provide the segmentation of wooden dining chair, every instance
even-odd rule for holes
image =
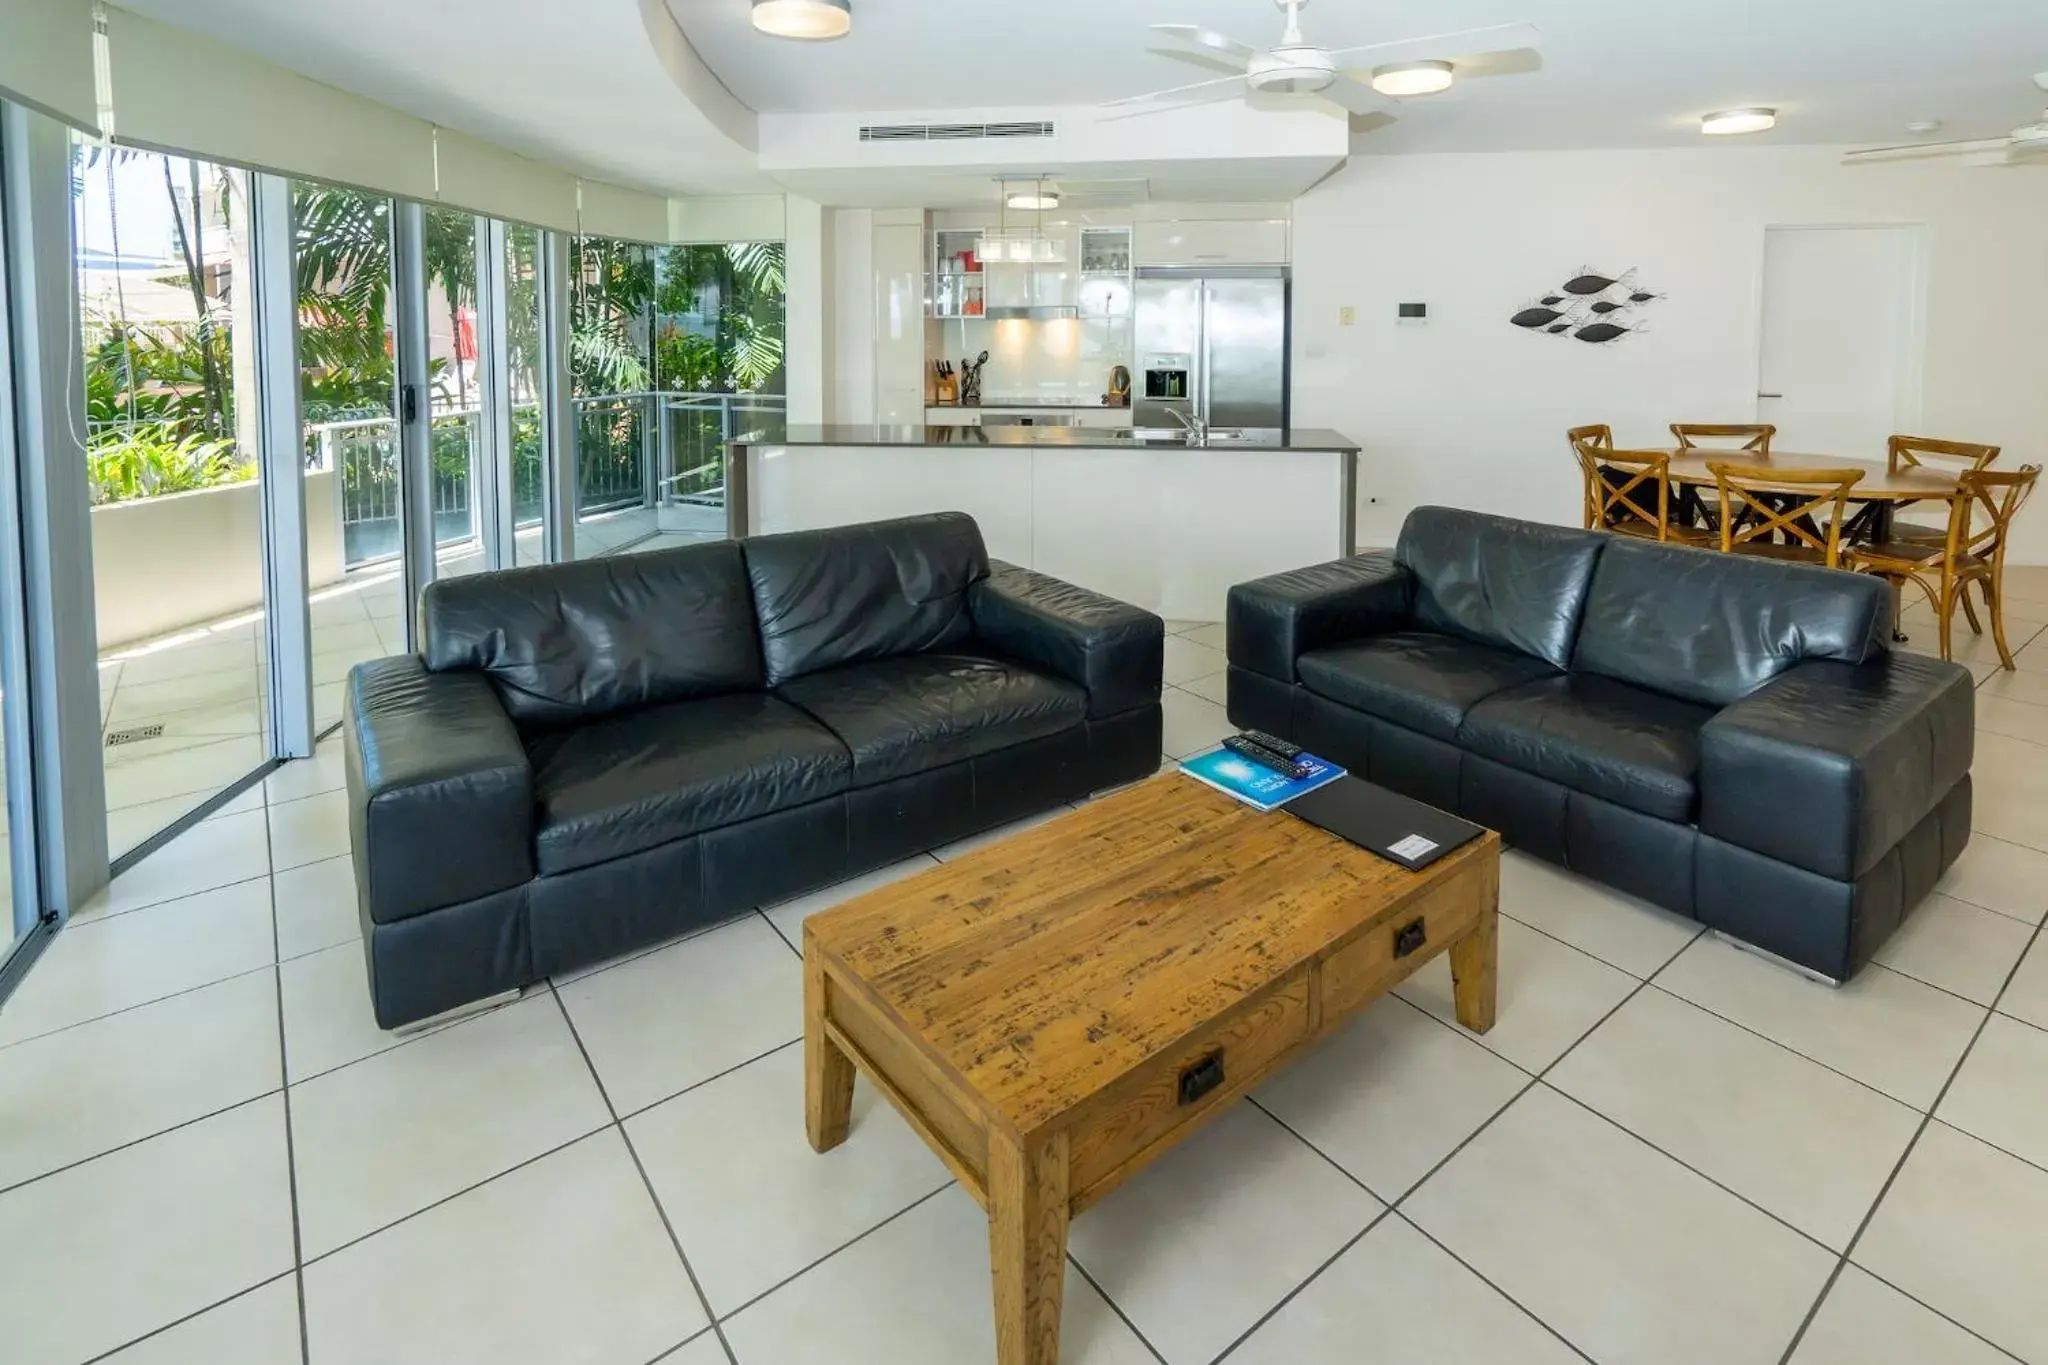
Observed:
[[[1956,606],[1962,604],[1974,631],[1982,631],[1968,605],[1967,590],[1975,583],[1984,596],[2002,666],[2011,672],[2016,666],[2005,636],[2002,607],[2004,561],[2013,521],[2033,491],[2042,468],[2031,464],[2014,471],[1967,469],[1957,476],[1958,489],[1940,545],[1894,539],[1878,545],[1851,547],[1849,567],[1889,579],[1897,592],[1910,582],[1926,595],[1937,617],[1941,658],[1951,659],[1953,618]]]
[[[1681,449],[1722,448],[1719,443],[1732,441],[1740,444],[1727,448],[1768,456],[1776,428],[1769,424],[1689,424],[1673,423],[1670,428]],[[1713,442],[1714,446],[1704,446],[1702,442]]]
[[[1615,448],[1611,427],[1606,424],[1591,424],[1568,429],[1567,434],[1568,441],[1575,449],[1582,443],[1590,444],[1596,448],[1603,450]]]
[[[1719,506],[1720,547],[1723,551],[1838,566],[1841,558],[1841,534],[1850,492],[1863,476],[1862,470],[1770,468],[1714,459],[1706,465],[1716,478]],[[1783,542],[1772,539],[1782,533]]]
[[[1672,522],[1673,498],[1669,470],[1670,453],[1659,450],[1616,450],[1583,438],[1573,444],[1586,484],[1585,528],[1668,543],[1708,546],[1714,542],[1710,533]]]
[[[1995,445],[1900,435],[1894,435],[1888,440],[1887,463],[1889,472],[1895,475],[1908,468],[1926,468],[1945,473],[1956,473],[1989,468],[2001,454],[2001,448]],[[1902,522],[1894,518],[1891,538],[1911,540],[1926,544],[1941,544],[1945,539],[1948,525]],[[1896,511],[1916,504],[1903,502]]]

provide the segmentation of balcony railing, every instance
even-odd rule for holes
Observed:
[[[576,516],[581,519],[627,508],[680,505],[719,510],[724,506],[723,443],[747,434],[773,440],[786,428],[783,395],[645,391],[576,398]],[[381,417],[315,424],[308,428],[308,457],[312,467],[338,470],[345,561],[349,568],[397,555],[400,543],[397,425]],[[444,547],[477,538],[479,528],[471,492],[481,452],[479,409],[446,409],[433,415],[435,543]],[[540,410],[536,403],[513,406],[513,497],[515,524],[532,526],[543,517]]]

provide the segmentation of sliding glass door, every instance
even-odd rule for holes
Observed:
[[[652,384],[652,331],[655,270],[654,249],[642,243],[584,235],[571,240],[572,335],[571,342],[572,391],[575,410],[574,483],[576,519],[572,550],[577,558],[597,557],[651,537],[656,531],[655,395]]]
[[[0,1001],[4,1001],[15,974],[9,966],[41,921],[33,815],[33,765],[30,755],[25,613],[26,601],[23,593],[16,405],[14,393],[13,311],[10,304],[8,235],[4,208],[0,208],[0,789],[6,796],[0,804]],[[4,183],[6,164],[5,140],[0,138],[0,183]]]
[[[300,402],[305,434],[307,538],[315,730],[339,724],[345,676],[355,663],[405,649],[400,486],[392,325],[392,201],[380,194],[301,180],[292,187],[299,322]]]
[[[109,848],[117,859],[268,761],[262,509],[249,393],[254,378],[245,308],[249,267],[247,173],[192,159],[80,143],[76,153],[74,230],[86,409],[82,416],[90,495]]]

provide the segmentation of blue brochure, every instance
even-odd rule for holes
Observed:
[[[1220,747],[1180,762],[1181,771],[1265,813],[1287,802],[1345,776],[1345,769],[1304,752],[1297,761],[1314,769],[1308,776],[1296,780],[1262,766]]]

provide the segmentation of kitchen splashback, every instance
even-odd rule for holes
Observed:
[[[947,359],[956,364],[985,350],[990,354],[983,380],[984,403],[994,403],[1000,398],[1096,403],[1105,392],[1112,367],[1133,365],[1129,319],[1106,320],[1073,318],[1045,320],[968,318],[929,321],[926,350],[930,359]]]

